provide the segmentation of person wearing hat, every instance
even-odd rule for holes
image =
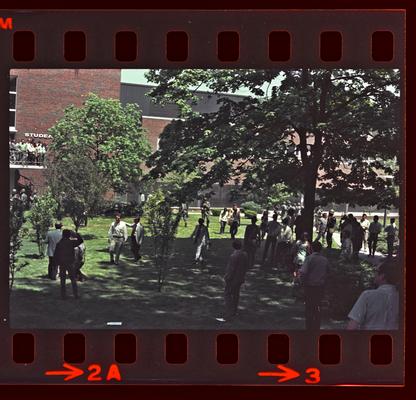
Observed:
[[[334,231],[335,233],[336,223],[336,219],[334,215],[334,210],[331,209],[329,212],[326,228],[327,232],[326,233],[326,238],[327,246],[328,248],[332,248],[333,236]]]
[[[56,280],[57,272],[57,265],[55,261],[54,256],[56,248],[57,243],[62,239],[62,223],[57,222],[54,229],[49,230],[46,235],[45,244],[47,244],[47,253],[49,258],[48,271],[48,277],[52,280]]]

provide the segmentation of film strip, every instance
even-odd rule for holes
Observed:
[[[401,74],[402,129],[401,144],[405,143],[404,119],[405,69],[405,11],[313,11],[127,11],[53,11],[1,12],[1,70],[0,125],[6,129],[10,79],[10,70],[29,69],[166,69],[202,68],[251,69],[279,69],[286,70],[303,68],[342,69],[399,69]],[[18,329],[11,327],[10,302],[8,291],[8,252],[6,247],[1,249],[2,273],[0,343],[0,383],[83,384],[194,384],[347,386],[351,385],[386,386],[402,386],[404,382],[404,306],[400,310],[400,326],[399,330],[354,332],[334,329],[312,333],[304,330],[268,329],[188,329],[71,329]],[[2,220],[8,220],[9,174],[2,174]],[[6,135],[2,135],[1,158],[3,172],[9,170]],[[401,195],[400,226],[404,227],[405,203]],[[2,227],[3,243],[8,242],[9,231]],[[403,178],[405,169],[404,157],[399,161]],[[406,189],[403,180],[401,194]]]

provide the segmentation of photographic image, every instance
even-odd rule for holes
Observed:
[[[399,69],[11,69],[9,90],[10,258],[9,270],[10,326],[17,329],[76,329],[321,330],[397,330],[403,328],[403,254],[402,169],[402,117],[401,78]]]

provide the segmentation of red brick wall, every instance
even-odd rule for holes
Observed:
[[[120,77],[121,71],[117,69],[110,70],[44,69],[12,69],[11,75],[17,75],[16,126],[16,140],[24,138],[24,133],[44,133],[62,117],[64,108],[71,104],[78,106],[82,104],[87,94],[93,92],[103,97],[120,98]]]
[[[152,148],[152,151],[155,151],[157,148],[157,140],[159,136],[165,127],[165,126],[169,124],[171,120],[167,119],[161,119],[148,117],[144,117],[143,120],[143,126],[147,131],[148,138]]]

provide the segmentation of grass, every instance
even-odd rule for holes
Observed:
[[[286,270],[273,268],[266,272],[257,265],[248,271],[241,293],[239,317],[231,323],[221,325],[214,319],[224,312],[223,296],[224,284],[222,277],[231,251],[231,242],[228,226],[225,234],[220,235],[218,217],[211,217],[210,230],[212,246],[209,251],[207,264],[201,267],[193,265],[194,245],[189,238],[200,214],[190,214],[187,228],[181,222],[174,248],[174,253],[169,264],[166,281],[160,293],[157,289],[157,270],[150,256],[152,252],[152,239],[146,236],[142,250],[143,257],[139,263],[134,263],[128,244],[124,247],[120,265],[110,265],[107,249],[107,230],[113,218],[100,217],[89,220],[88,226],[79,230],[85,240],[87,251],[83,272],[89,278],[79,284],[81,299],[73,300],[69,282],[67,288],[68,300],[61,300],[59,282],[47,279],[47,257],[40,259],[37,254],[37,244],[26,237],[18,257],[23,261],[28,261],[29,265],[17,274],[15,285],[11,294],[10,311],[12,328],[79,329],[94,328],[107,329],[107,322],[122,322],[122,328],[133,329],[304,329],[304,314],[303,303],[295,299],[290,275]],[[324,315],[323,328],[335,329],[345,327],[345,318],[332,319]],[[242,238],[249,219],[243,219],[237,237]],[[333,248],[327,256],[337,259],[339,250]],[[64,219],[64,227],[71,228],[70,220]],[[257,263],[261,255],[261,251],[257,251]]]

